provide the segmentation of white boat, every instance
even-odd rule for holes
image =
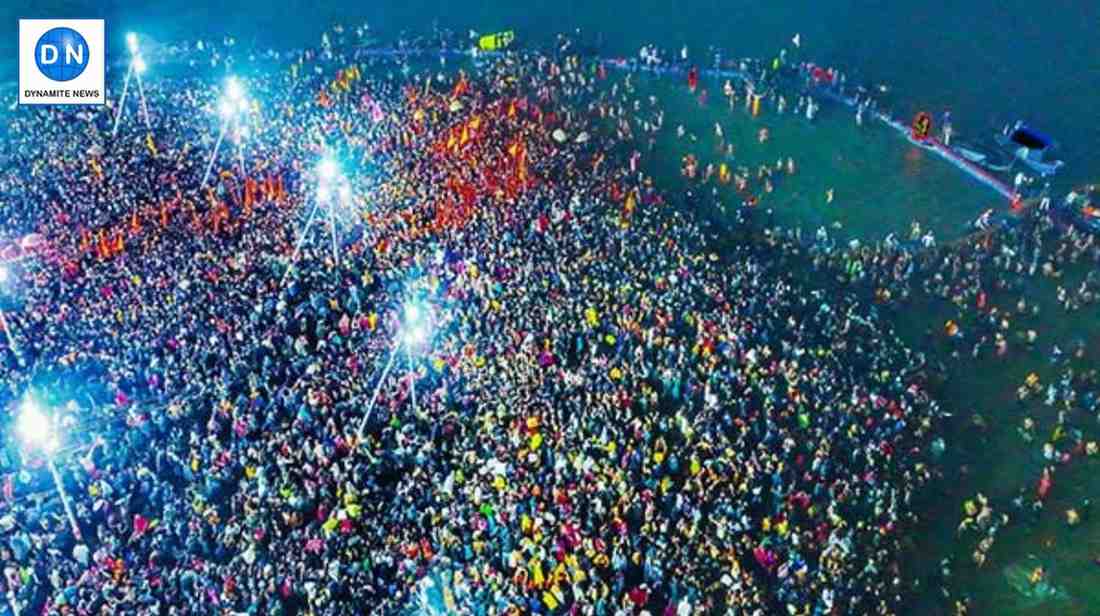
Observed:
[[[971,144],[963,142],[957,142],[949,147],[966,160],[988,170],[996,172],[1004,172],[1009,170],[1012,166],[1014,161],[1008,158],[995,150],[987,149]]]
[[[999,145],[1011,152],[1013,156],[1044,177],[1055,174],[1065,163],[1060,160],[1049,161],[1045,160],[1047,154],[1056,148],[1056,144],[1051,138],[1037,130],[1030,128],[1020,120],[1013,125],[1006,125],[1001,134],[995,137]]]

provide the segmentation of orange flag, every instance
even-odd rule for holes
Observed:
[[[461,72],[459,79],[456,83],[452,91],[452,98],[457,98],[464,94],[470,89],[465,74]]]
[[[224,202],[220,202],[215,208],[212,213],[214,234],[220,233],[222,223],[228,221],[228,207]]]

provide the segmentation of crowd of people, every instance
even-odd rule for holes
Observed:
[[[554,52],[518,51],[474,64],[376,56],[355,43],[362,31],[335,32],[320,48],[279,54],[280,68],[244,81],[252,106],[237,119],[207,186],[203,174],[219,129],[217,80],[194,77],[145,81],[152,130],[135,119],[110,138],[113,109],[19,108],[5,117],[3,192],[6,234],[40,233],[49,245],[39,256],[10,266],[3,400],[12,422],[31,400],[56,416],[64,445],[54,456],[79,528],[69,526],[38,450],[7,439],[0,561],[8,604],[23,614],[350,614],[432,610],[428,597],[440,589],[445,609],[463,614],[895,614],[910,591],[899,566],[903,536],[917,519],[910,501],[938,473],[930,448],[944,415],[925,387],[922,356],[907,349],[873,304],[850,291],[816,292],[792,277],[779,233],[766,242],[721,243],[709,219],[676,205],[637,165],[641,134],[663,130],[658,101],[639,102],[629,79],[574,56],[566,38]],[[867,273],[900,296],[908,283],[906,257],[857,251]],[[325,158],[340,159],[348,194],[321,196],[315,166]],[[318,215],[297,252],[308,214],[318,203],[330,211]],[[411,319],[424,323],[418,337],[406,335]]]
[[[808,255],[816,273],[825,273],[835,287],[849,291],[891,313],[904,314],[915,306],[945,306],[950,316],[939,328],[930,324],[924,332],[928,350],[957,364],[949,366],[933,359],[928,371],[937,380],[984,362],[1002,366],[1025,359],[1037,367],[1049,364],[1052,374],[1044,378],[1032,369],[1020,383],[1005,385],[1005,395],[1014,386],[1019,419],[1009,424],[1018,437],[1021,451],[1041,462],[1018,486],[993,500],[980,493],[964,502],[959,531],[960,545],[971,545],[970,560],[977,568],[985,566],[999,531],[1011,523],[1037,525],[1048,506],[1057,476],[1082,460],[1100,455],[1098,383],[1090,320],[1100,294],[1100,248],[1093,233],[1080,227],[1069,209],[1053,207],[1049,191],[1045,189],[993,225],[987,212],[962,239],[937,246],[915,221],[908,238],[898,239],[892,234],[880,242],[838,242],[822,227],[813,238],[797,229],[766,228],[767,241],[791,265]],[[1053,515],[1072,527],[1083,522],[1092,504],[1088,494]],[[975,410],[961,422],[985,443],[991,422]],[[967,614],[971,601],[943,576],[944,594],[951,599],[957,614]],[[1064,319],[1076,319],[1080,329],[1069,335],[1042,336]],[[1046,581],[1046,573],[1039,568],[1030,583],[1036,585]]]

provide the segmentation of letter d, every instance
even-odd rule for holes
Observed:
[[[40,60],[42,64],[52,64],[56,62],[58,57],[58,51],[57,47],[51,44],[44,44],[40,46],[41,52],[41,56]]]

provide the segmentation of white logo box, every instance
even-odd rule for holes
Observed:
[[[105,19],[19,19],[19,104],[30,105],[62,104],[67,105],[105,105],[106,52]],[[35,59],[35,48],[41,36],[51,29],[60,27],[69,28],[79,33],[87,44],[88,60],[84,71],[76,78],[66,81],[54,81],[40,71]]]

